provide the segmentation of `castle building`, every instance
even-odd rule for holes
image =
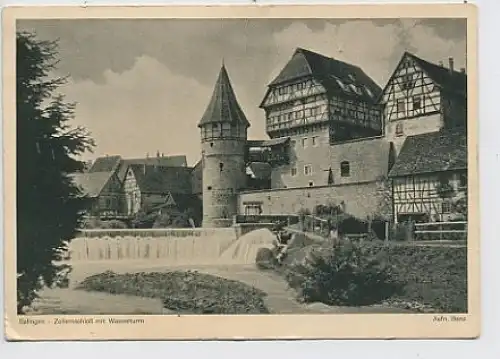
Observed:
[[[222,65],[211,99],[198,125],[200,129],[202,150],[203,216],[203,227],[226,227],[231,225],[233,216],[238,213],[238,193],[246,187],[246,166],[247,130],[250,125],[239,105],[229,79],[225,66]]]

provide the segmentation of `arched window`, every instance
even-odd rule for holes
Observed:
[[[341,161],[340,167],[341,173],[341,177],[349,177],[350,175],[350,165],[348,161],[343,161],[342,163]]]

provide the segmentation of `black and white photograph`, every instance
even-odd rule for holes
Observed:
[[[344,315],[369,315],[384,326],[386,318],[426,318],[425,324],[477,327],[478,288],[470,268],[472,248],[477,248],[477,202],[477,169],[474,136],[478,119],[470,103],[471,83],[470,15],[435,17],[381,16],[311,17],[254,15],[247,16],[176,17],[16,17],[12,34],[12,111],[3,117],[14,129],[12,145],[4,157],[12,162],[13,172],[4,171],[12,186],[13,234],[5,253],[14,267],[5,270],[12,283],[5,291],[16,305],[5,310],[18,316],[9,318],[18,326],[48,330],[96,330],[97,322],[147,326],[149,318],[219,318],[263,318],[293,317],[292,327],[320,314],[333,322]]]

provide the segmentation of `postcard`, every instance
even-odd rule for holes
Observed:
[[[101,7],[8,7],[3,14],[3,90],[5,242],[5,328],[9,341],[65,340],[155,340],[475,338],[480,335],[479,190],[477,148],[477,9],[471,5],[425,5],[348,5]]]

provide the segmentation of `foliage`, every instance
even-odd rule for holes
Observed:
[[[382,176],[377,179],[378,189],[378,193],[380,197],[376,213],[377,214],[373,217],[385,220],[389,220],[392,218],[393,212],[392,206],[393,202],[392,195],[392,183],[387,176]]]
[[[37,291],[44,285],[50,286],[62,284],[69,270],[69,266],[53,264],[62,258],[67,249],[67,241],[74,237],[75,231],[82,219],[82,210],[87,206],[87,200],[73,183],[70,174],[84,170],[84,162],[78,161],[75,157],[92,148],[93,142],[86,131],[79,127],[73,128],[69,123],[73,116],[74,104],[64,103],[64,97],[56,92],[60,85],[64,84],[65,78],[50,78],[57,64],[57,43],[37,40],[33,34],[23,32],[16,35],[16,71],[17,171],[17,259],[17,305],[19,314],[37,297]]]
[[[383,268],[389,260],[391,264],[390,271],[393,282],[405,284],[401,290],[384,300],[383,304],[419,311],[427,311],[449,313],[467,313],[467,246],[434,246],[416,245],[412,242],[392,242],[388,244],[378,241],[361,243],[363,255],[366,261],[377,259]],[[334,258],[335,248],[315,245],[304,248],[294,253],[290,252],[284,264],[285,268],[278,268],[277,272],[284,275],[290,286],[301,292],[307,278],[316,278],[316,291],[322,288],[324,294],[329,292],[328,281],[332,286],[336,284],[330,268],[335,265]],[[309,254],[309,263],[314,263],[317,257],[321,257],[320,265],[310,266],[302,260],[305,254]],[[322,287],[319,278],[323,274],[326,278],[326,282]],[[346,263],[342,261],[337,265],[341,268]],[[315,294],[321,298],[321,293]],[[312,271],[319,271],[315,275]],[[358,266],[357,271],[361,271]]]
[[[125,222],[118,220],[101,220],[97,218],[87,218],[82,222],[81,227],[84,229],[124,229],[128,228],[127,224]]]
[[[467,247],[436,246],[410,245],[412,244],[386,246],[378,244],[365,243],[366,250],[370,253],[378,253],[383,252],[391,260],[397,280],[406,283],[403,292],[391,299],[407,302],[418,302],[431,307],[440,312],[449,313],[467,313]]]
[[[142,210],[141,210],[135,214],[131,222],[133,228],[152,228],[152,227],[156,220],[158,216],[158,212],[147,213]]]
[[[306,302],[322,302],[329,305],[360,306],[378,303],[402,291],[403,284],[394,279],[392,266],[388,265],[387,258],[379,258],[380,256],[368,253],[362,246],[347,242],[333,247],[332,252],[325,256],[315,256],[311,264],[299,266],[295,271],[300,271],[302,280],[297,280],[300,277],[288,275],[289,284],[297,289],[302,300]]]
[[[153,225],[153,228],[187,228],[191,227],[189,221],[190,217],[188,211],[182,212],[173,208],[167,210],[163,209],[161,214],[157,217]]]
[[[314,209],[313,213],[317,216],[332,216],[337,215],[343,213],[343,211],[342,206],[338,205],[334,203],[329,203],[325,205],[321,204],[315,206]]]
[[[250,314],[269,313],[263,302],[265,293],[255,288],[239,282],[193,271],[182,272],[178,271],[161,273],[157,272],[149,273],[118,274],[108,271],[103,273],[87,277],[76,289],[89,291],[106,292],[112,294],[123,294],[154,298],[160,298],[166,308],[182,313],[197,314]]]

